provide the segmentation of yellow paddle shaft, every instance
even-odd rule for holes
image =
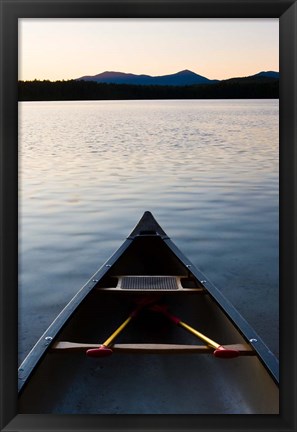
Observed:
[[[118,335],[127,325],[131,320],[133,317],[134,316],[129,316],[115,331],[102,345],[106,346],[106,347],[110,345],[112,342]]]
[[[218,349],[220,346],[221,345],[217,343],[210,339],[206,336],[201,333],[195,329],[191,327],[185,323],[181,321],[180,320],[179,325],[183,327],[190,332],[195,335],[202,340],[207,344],[212,347],[216,349]]]

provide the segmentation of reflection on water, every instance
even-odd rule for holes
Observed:
[[[20,274],[19,278],[20,318],[20,358],[21,360],[53,319],[83,284],[122,242],[132,229],[145,210],[150,210],[179,247],[224,293],[255,328],[274,352],[278,352],[278,100],[179,101],[108,101],[19,103],[20,242]]]

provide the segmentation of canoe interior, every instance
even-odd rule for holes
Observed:
[[[21,394],[19,400],[19,412],[30,414],[46,413],[77,414],[279,414],[278,388],[257,356],[246,356],[227,360],[215,358],[212,354],[138,354],[115,352],[112,356],[98,359],[88,358],[84,352],[55,351],[49,350]],[[159,303],[166,304],[171,312],[212,339],[222,344],[246,343],[246,341],[208,294],[202,294],[199,289],[201,285],[191,274],[188,269],[170,250],[160,237],[153,236],[136,238],[125,252],[87,296],[58,335],[57,341],[65,341],[90,344],[101,344],[128,316],[143,297],[150,298],[157,295]],[[144,308],[116,339],[116,344],[146,343],[204,345],[194,335],[175,325],[159,313]],[[114,291],[118,275],[174,275],[183,277],[183,286],[191,291],[173,290],[156,292]]]

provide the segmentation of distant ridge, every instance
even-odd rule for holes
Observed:
[[[92,76],[88,75],[75,79],[78,81],[90,81],[100,83],[116,84],[139,85],[146,85],[151,86],[155,85],[160,86],[189,86],[203,84],[215,84],[228,80],[211,80],[206,77],[197,74],[187,69],[186,69],[179,72],[172,74],[160,76],[152,76],[143,74],[139,75],[131,73],[118,72],[112,71],[106,71]],[[271,71],[263,71],[254,75],[243,77],[230,78],[229,80],[234,79],[249,79],[266,78],[279,79],[279,72]]]
[[[271,71],[263,71],[256,74],[248,76],[242,77],[230,78],[227,80],[223,80],[219,82],[221,82],[233,80],[243,80],[262,79],[266,79],[271,80],[269,79],[278,80],[279,78],[279,72]]]
[[[279,72],[271,71],[264,71],[260,72],[257,74],[253,76],[255,77],[261,77],[270,78],[279,79]]]
[[[199,84],[212,84],[218,81],[216,80],[211,80],[203,76],[197,74],[187,69],[173,74],[160,76],[138,75],[130,73],[117,72],[111,71],[106,71],[102,73],[92,76],[84,76],[76,79],[78,80],[89,81],[93,81],[101,83],[123,84],[136,85],[144,85],[175,86],[185,86]]]

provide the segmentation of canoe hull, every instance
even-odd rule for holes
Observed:
[[[92,362],[83,355],[70,354],[65,365],[65,354],[55,354],[55,368],[51,364],[51,360],[47,358],[43,373],[39,371],[38,384],[33,385],[28,390],[25,398],[20,398],[19,413],[32,414],[140,414],[278,414],[278,397],[271,382],[264,382],[268,379],[255,359],[240,358],[232,360],[232,363],[215,359],[211,356],[189,355],[137,355],[137,362],[134,354],[115,354],[107,359]],[[54,385],[44,392],[44,386],[50,378]],[[257,363],[251,366],[251,362]],[[265,391],[259,389],[265,387]]]
[[[30,414],[46,413],[87,414],[279,414],[278,362],[254,331],[211,283],[187,260],[150,215],[145,213],[145,223],[140,223],[121,247],[82,289],[42,337],[20,368],[19,375],[19,412]],[[220,344],[243,346],[243,353],[236,359],[218,359],[213,354],[213,349],[205,344],[190,332],[175,324],[148,304],[138,312],[120,334],[110,347],[114,352],[108,357],[94,359],[86,356],[87,346],[100,345],[142,304],[144,299],[167,307],[168,311]],[[139,289],[139,280],[130,286],[119,283],[123,277],[139,278],[144,275],[149,279],[156,276],[165,281],[169,274],[178,279],[177,289],[172,283],[164,285],[158,283],[155,289],[149,284]],[[71,342],[75,348],[70,349],[66,342]]]

